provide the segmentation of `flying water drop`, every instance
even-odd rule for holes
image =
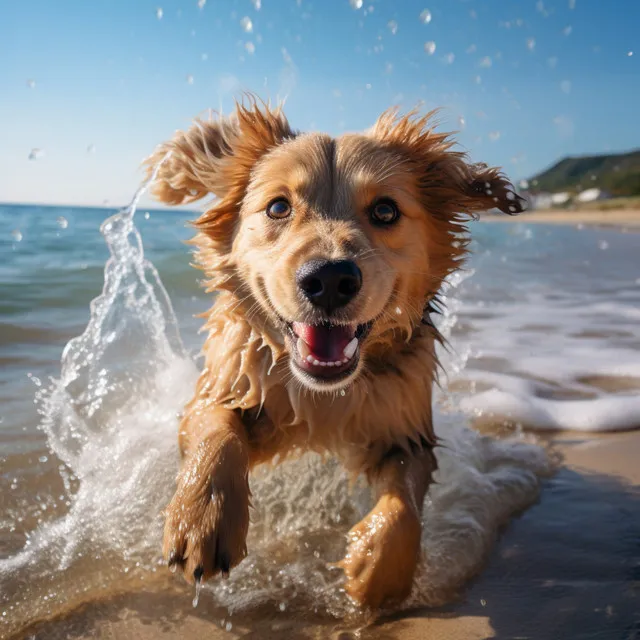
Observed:
[[[251,20],[248,16],[246,16],[241,19],[240,24],[242,28],[245,32],[250,33],[253,31],[253,24]]]
[[[363,4],[363,0],[349,0],[350,5],[354,10],[358,10],[362,8]]]
[[[248,53],[252,55],[255,51],[255,46],[253,42],[249,41],[245,43],[245,49],[247,52]]]
[[[199,578],[198,578],[195,583],[195,595],[193,599],[192,604],[193,608],[197,608],[203,584],[201,579]]]
[[[436,49],[436,43],[433,41],[429,41],[424,44],[424,48],[425,52],[429,55],[433,55],[435,53]]]
[[[44,157],[45,153],[43,149],[37,148],[33,148],[30,153],[28,157],[28,159],[34,161]]]
[[[535,48],[536,43],[535,38],[528,38],[526,42],[527,46],[527,48],[531,51],[533,51]]]
[[[163,9],[160,7],[159,6],[156,10],[156,17],[159,21],[160,20],[163,18],[163,13],[164,15]]]
[[[432,15],[430,11],[427,9],[425,9],[421,12],[420,17],[420,21],[424,24],[428,24],[430,23],[432,19]]]
[[[387,24],[388,27],[391,32],[392,35],[396,35],[396,34],[398,30],[398,23],[394,20],[390,20]]]
[[[58,226],[62,229],[66,229],[68,226],[68,220],[63,216],[59,216],[56,221],[57,221]]]

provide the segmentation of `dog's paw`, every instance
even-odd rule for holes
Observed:
[[[181,475],[176,493],[165,511],[165,521],[163,551],[165,559],[172,570],[181,568],[187,581],[191,583],[204,581],[220,573],[226,578],[231,568],[239,564],[246,555],[246,539],[249,522],[249,491],[246,474],[233,478],[227,478],[218,485],[215,478],[199,478],[188,470]]]
[[[346,575],[345,589],[348,595],[360,605],[373,608],[399,603],[407,597],[411,590],[420,547],[420,522],[414,511],[398,498],[390,496],[382,499],[364,519],[351,529],[348,535],[348,547],[345,558],[339,563]]]

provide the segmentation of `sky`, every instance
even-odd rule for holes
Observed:
[[[527,178],[567,155],[621,151],[640,146],[640,2],[633,0],[304,0],[0,0],[0,201],[62,204],[121,205],[128,201],[142,178],[140,163],[155,146],[211,108],[228,114],[237,95],[247,90],[273,101],[286,98],[285,111],[294,129],[325,131],[333,135],[370,127],[381,112],[396,103],[404,109],[441,107],[441,129],[459,131],[458,141],[474,160],[501,166],[515,180]]]

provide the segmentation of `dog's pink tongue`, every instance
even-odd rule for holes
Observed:
[[[336,361],[344,359],[343,353],[345,348],[354,337],[354,332],[350,327],[339,325],[335,326],[317,325],[309,325],[302,323],[294,322],[293,329],[297,336],[303,340],[307,345],[312,356],[319,360],[330,361]]]

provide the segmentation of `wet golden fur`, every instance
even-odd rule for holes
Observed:
[[[367,474],[379,500],[370,514],[351,530],[344,566],[347,592],[362,605],[378,606],[403,599],[409,593],[419,551],[421,506],[435,467],[431,393],[437,367],[435,344],[440,338],[429,317],[445,278],[459,267],[467,249],[464,221],[476,212],[496,207],[511,213],[521,210],[520,200],[499,170],[469,162],[448,136],[431,128],[431,115],[384,113],[370,131],[333,138],[323,134],[293,132],[281,110],[250,102],[248,106],[239,105],[232,117],[199,122],[159,147],[146,163],[150,170],[164,159],[153,192],[163,203],[186,204],[212,194],[217,197],[195,223],[197,263],[204,272],[207,292],[219,292],[206,318],[205,366],[179,429],[183,465],[176,493],[167,509],[164,550],[170,564],[180,566],[190,582],[227,572],[244,558],[249,515],[248,473],[254,465],[298,451],[313,450],[337,455],[350,472]],[[361,345],[360,365],[346,388],[323,391],[305,385],[291,373],[284,321],[322,322],[317,310],[300,301],[292,274],[305,262],[315,257],[355,260],[363,273],[363,288],[355,300],[337,314],[339,322],[373,322],[371,332]],[[402,217],[393,227],[381,229],[370,225],[366,214],[371,203],[382,196],[395,200]],[[264,210],[275,197],[287,197],[294,213],[287,221],[268,219]]]

